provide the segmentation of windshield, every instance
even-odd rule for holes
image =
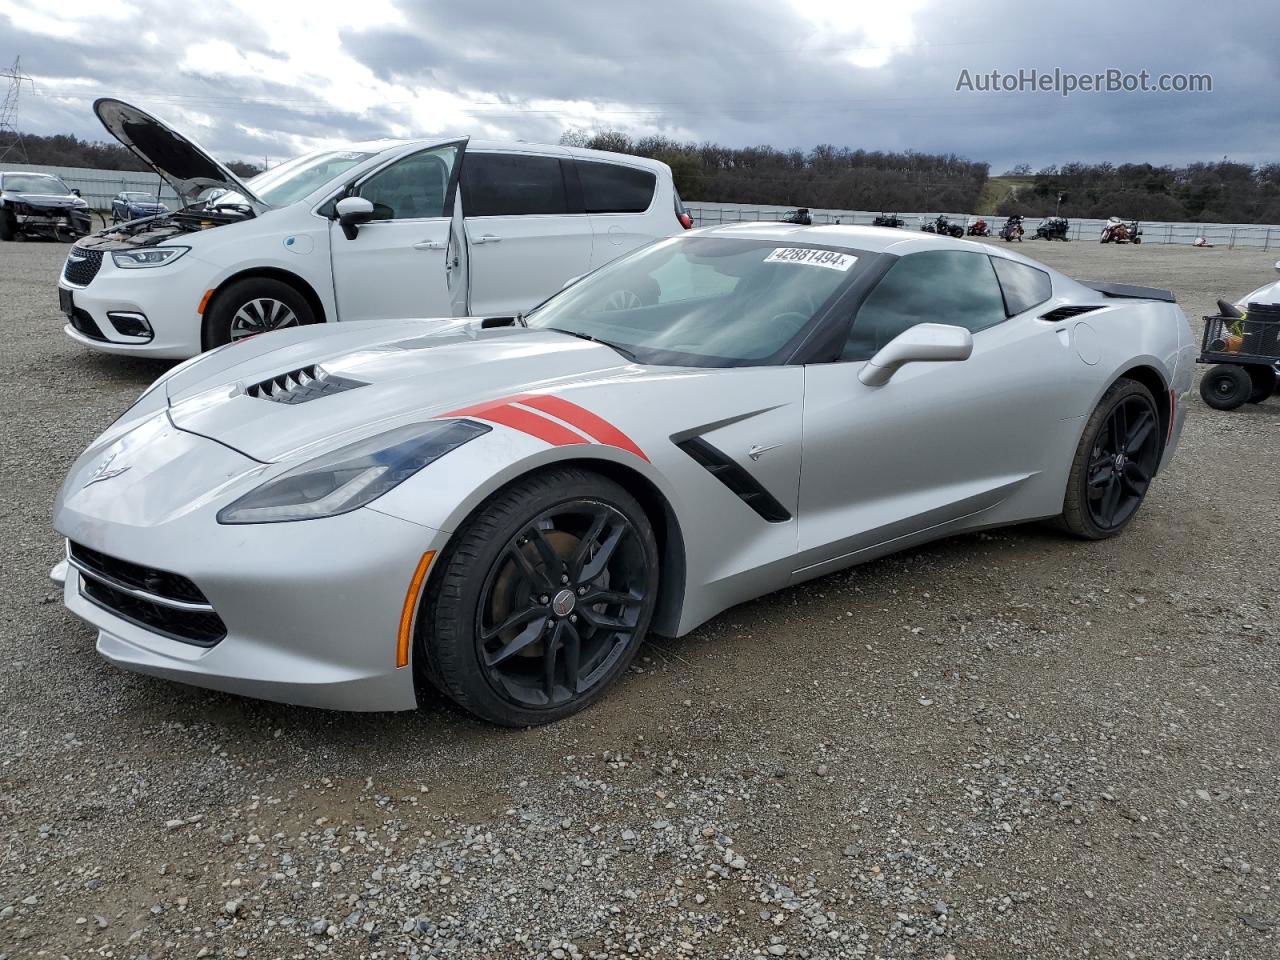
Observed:
[[[618,260],[553,297],[528,317],[529,327],[558,330],[609,344],[641,362],[693,366],[759,365],[780,361],[798,342],[827,303],[856,275],[859,252],[777,242],[717,237],[687,237],[659,242]]]
[[[2,179],[3,189],[19,193],[33,193],[55,195],[69,195],[70,190],[65,183],[55,176],[39,174],[5,174]]]
[[[375,154],[369,152],[349,151],[328,151],[308,155],[285,162],[250,179],[245,183],[256,196],[273,206],[283,206],[298,201],[329,181],[339,176]]]

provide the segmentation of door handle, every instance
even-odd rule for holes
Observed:
[[[499,242],[503,239],[502,237],[490,234],[485,234],[475,238],[471,242],[475,244],[494,243]]]
[[[445,249],[446,245],[445,241],[425,240],[420,242],[413,244],[413,248],[419,250],[438,250]]]

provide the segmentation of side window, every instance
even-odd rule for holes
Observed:
[[[901,257],[887,272],[860,307],[852,325],[841,360],[866,360],[908,328],[924,321],[959,325],[976,332],[1004,321],[1006,317],[1001,290],[989,257],[985,254],[955,251],[929,251]]]
[[[453,169],[458,157],[459,145],[450,145],[420,152],[400,160],[374,174],[358,187],[357,194],[374,203],[376,220],[391,220],[435,218],[449,215],[449,186]]]
[[[463,210],[466,217],[507,216],[543,214],[563,214],[567,212],[566,192],[559,159],[553,157],[515,154],[467,153],[462,171]]]
[[[1008,316],[1014,316],[1048,300],[1052,295],[1052,287],[1050,277],[1046,272],[1030,266],[999,257],[992,257],[992,262],[1001,287]]]
[[[617,164],[577,160],[576,164],[582,188],[585,213],[637,213],[646,211],[652,202],[656,187],[656,175],[649,171]]]

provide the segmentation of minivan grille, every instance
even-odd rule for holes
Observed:
[[[92,250],[74,246],[70,252],[64,267],[63,277],[70,284],[83,287],[88,285],[96,276],[101,267],[104,255],[101,250]]]
[[[244,391],[251,397],[287,404],[298,404],[368,385],[364,382],[330,374],[316,363],[251,385]]]
[[[71,563],[80,573],[80,588],[83,595],[93,603],[143,628],[186,643],[204,647],[213,646],[226,636],[226,627],[201,590],[189,579],[180,575],[113,557],[74,542],[68,542],[68,552]]]

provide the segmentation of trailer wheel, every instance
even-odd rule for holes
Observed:
[[[1247,402],[1252,403],[1260,403],[1267,399],[1274,393],[1278,378],[1275,368],[1262,365],[1251,365],[1246,369],[1252,384],[1252,389]]]
[[[1252,380],[1249,374],[1243,367],[1230,364],[1219,364],[1210,369],[1201,380],[1200,389],[1201,397],[1207,405],[1220,410],[1234,410],[1247,402],[1254,389]]]

